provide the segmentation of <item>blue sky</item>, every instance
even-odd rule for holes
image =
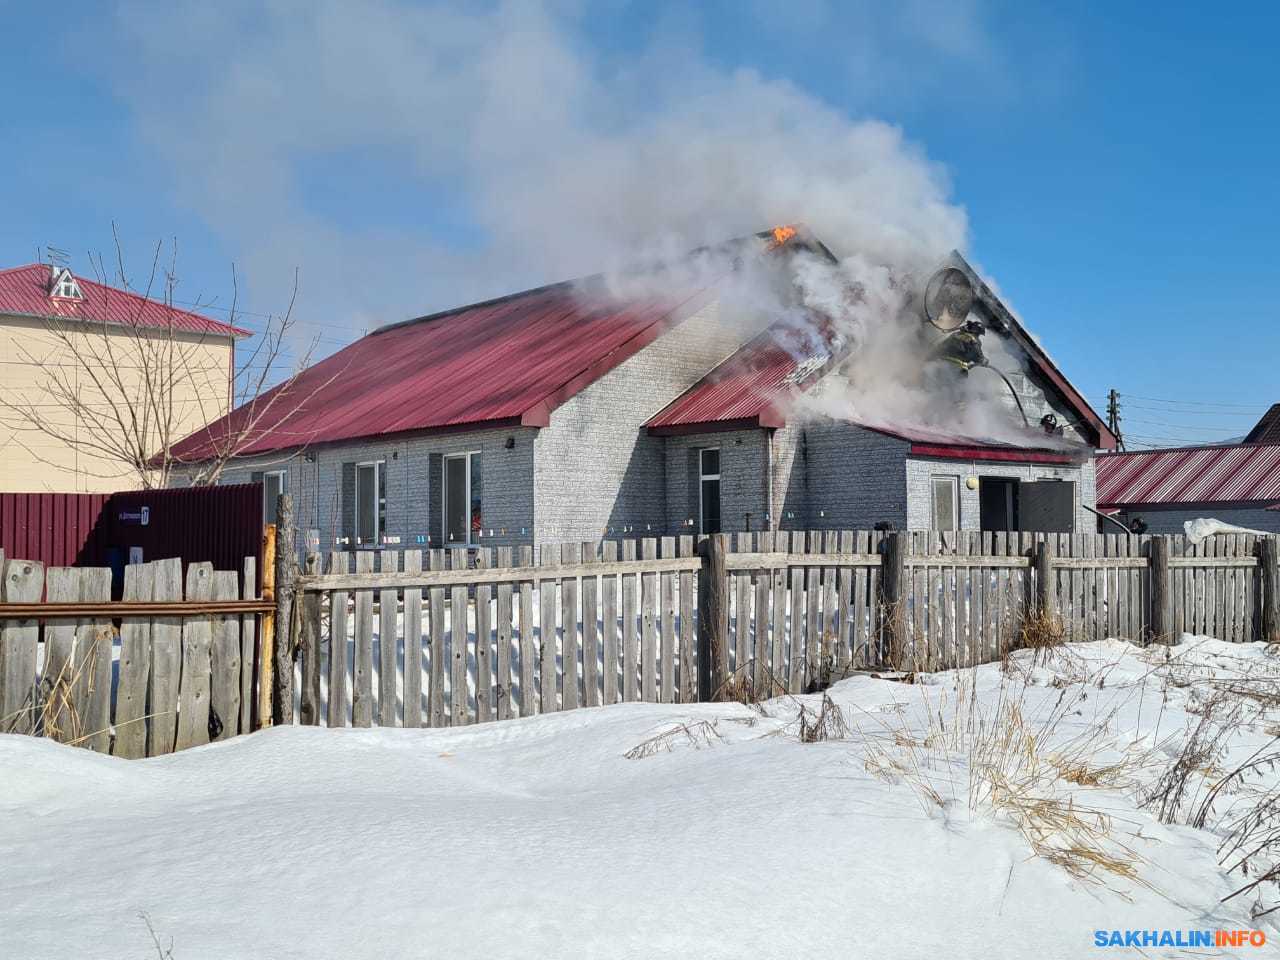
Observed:
[[[760,218],[807,219],[837,242],[866,235],[851,224],[905,219],[912,234],[958,239],[1096,406],[1110,386],[1122,391],[1128,435],[1154,442],[1210,441],[1240,434],[1280,395],[1276,243],[1280,97],[1270,46],[1280,27],[1275,6],[1121,5],[790,3],[467,5],[144,6],[69,3],[54,19],[42,5],[0,1],[10,45],[0,63],[4,132],[0,264],[31,262],[39,245],[62,247],[82,271],[89,250],[112,254],[111,221],[118,224],[132,278],[145,274],[155,242],[177,240],[181,299],[229,303],[234,262],[247,323],[286,304],[295,266],[300,271],[299,316],[323,353],[378,324],[460,301],[607,267],[638,245],[699,239],[697,232],[768,226]],[[875,153],[876,188],[851,173],[867,149]],[[888,166],[909,173],[885,181]]]

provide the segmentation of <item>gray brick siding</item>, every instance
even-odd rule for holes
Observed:
[[[906,461],[907,501],[907,529],[928,530],[931,524],[931,479],[936,476],[958,477],[960,493],[960,528],[966,530],[980,530],[979,490],[969,490],[965,482],[968,477],[1008,477],[1028,481],[1047,479],[1074,481],[1076,509],[1075,533],[1096,532],[1097,519],[1081,505],[1095,506],[1095,473],[1092,459],[1079,466],[1065,466],[952,460],[936,458],[908,457]]]
[[[756,326],[736,316],[723,318],[719,301],[710,303],[577,394],[551,414],[551,425],[540,431],[535,444],[535,490],[536,540],[551,543],[631,535],[659,535],[668,529],[666,438],[650,436],[642,425],[756,333]]]
[[[765,490],[766,431],[756,429],[671,437],[666,438],[665,462],[666,480],[666,532],[673,535],[698,533],[699,472],[693,452],[708,447],[718,447],[720,451],[721,498],[721,531],[727,533],[745,531],[748,513],[752,530],[761,530],[767,522]]]
[[[1184,522],[1200,518],[1214,518],[1233,525],[1280,535],[1280,511],[1269,511],[1259,507],[1216,508],[1208,506],[1186,508],[1180,504],[1178,509],[1136,506],[1123,509],[1117,518],[1127,524],[1135,517],[1139,517],[1148,524],[1147,532],[1151,534],[1184,534]]]

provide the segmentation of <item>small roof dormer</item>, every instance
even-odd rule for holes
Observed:
[[[69,268],[50,264],[50,275],[51,273],[49,296],[54,299],[59,299],[81,301],[84,297],[79,284]]]

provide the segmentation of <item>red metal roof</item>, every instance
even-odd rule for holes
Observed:
[[[1097,503],[1107,505],[1203,503],[1213,502],[1266,501],[1280,499],[1280,444],[1191,447],[1102,455],[1097,458]]]
[[[646,427],[654,434],[677,434],[741,428],[781,427],[787,422],[785,413],[793,397],[815,383],[830,368],[835,358],[826,345],[815,341],[813,333],[775,324],[739,349],[706,376],[647,422]],[[965,459],[1035,460],[1039,462],[1069,463],[1081,460],[1081,453],[1028,444],[1022,445],[898,424],[882,424],[850,420],[860,426],[911,442],[912,454]]]
[[[56,319],[65,318],[132,326],[162,328],[222,337],[242,337],[251,335],[249,331],[124,290],[104,285],[78,276],[74,277],[84,298],[80,300],[50,297],[50,265],[37,263],[0,270],[0,314]]]
[[[381,328],[302,372],[295,381],[260,398],[254,408],[242,407],[174,447],[177,458],[193,462],[211,455],[218,437],[239,436],[242,425],[259,415],[251,440],[237,451],[244,455],[305,445],[404,432],[495,425],[547,426],[553,409],[656,338],[704,299],[699,295],[625,303],[572,283],[561,283]]]
[[[648,421],[646,425],[652,433],[687,432],[689,428],[707,426],[723,428],[727,425],[781,426],[786,422],[779,407],[798,386],[797,372],[804,357],[821,357],[825,350],[799,331],[775,325],[751,340]]]

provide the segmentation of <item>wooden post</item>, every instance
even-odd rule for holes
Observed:
[[[699,545],[703,561],[699,576],[699,618],[698,657],[699,701],[709,701],[725,684],[724,653],[727,649],[727,600],[729,587],[727,565],[728,539],[726,534],[713,534]]]
[[[1168,536],[1159,536],[1152,539],[1150,546],[1151,580],[1151,641],[1168,643],[1172,641],[1173,627],[1172,582],[1169,562],[1171,545]]]
[[[1269,643],[1280,643],[1280,539],[1274,536],[1259,537],[1258,550],[1261,579],[1261,588],[1258,592],[1261,604],[1261,613],[1260,620],[1263,640]]]
[[[906,632],[905,559],[909,549],[910,533],[903,531],[894,531],[886,537],[881,555],[880,600],[879,620],[882,632],[881,641],[882,649],[886,650],[890,665],[895,668],[901,668],[907,640]]]
[[[1053,563],[1054,555],[1054,546],[1049,539],[1043,539],[1036,544],[1034,562],[1036,581],[1036,612],[1044,618],[1053,618],[1057,616],[1057,595]]]
[[[320,710],[321,694],[320,685],[321,673],[320,669],[321,593],[315,590],[304,593],[301,599],[301,636],[302,680],[300,722],[305,725],[318,725],[320,721]],[[305,561],[305,572],[309,577],[321,574],[321,558],[317,552],[308,552]]]
[[[280,494],[278,502],[278,517],[275,559],[275,592],[277,641],[274,646],[274,658],[272,682],[272,717],[275,724],[291,724],[293,720],[293,667],[297,635],[293,618],[294,585],[296,564],[292,499],[289,494]]]
[[[263,613],[260,623],[260,647],[258,654],[257,724],[259,728],[272,725],[273,716],[272,705],[275,627],[275,611]],[[276,525],[269,524],[264,527],[261,594],[263,602],[275,603],[276,554]]]

